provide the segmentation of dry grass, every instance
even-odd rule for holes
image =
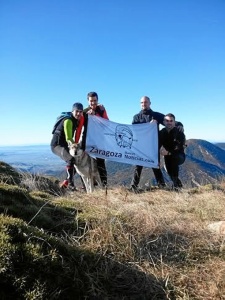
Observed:
[[[78,245],[82,248],[133,267],[147,275],[153,275],[158,281],[162,282],[167,299],[225,299],[225,250],[223,238],[214,235],[207,231],[206,227],[211,222],[225,219],[225,195],[223,191],[213,189],[209,187],[177,193],[169,191],[162,191],[148,192],[138,195],[129,193],[123,188],[109,190],[107,196],[101,191],[97,191],[92,195],[80,194],[70,195],[68,198],[81,208],[82,212],[75,217],[85,223],[84,233],[82,237],[72,237],[70,241],[71,245]]]
[[[0,220],[1,229],[0,242],[0,280],[5,286],[0,293],[0,297],[12,287],[12,296],[22,299],[86,299],[125,300],[176,299],[220,300],[225,299],[225,237],[213,234],[207,230],[207,224],[225,219],[225,190],[224,182],[217,186],[210,185],[180,192],[155,190],[139,194],[131,194],[124,187],[108,189],[107,195],[104,190],[97,190],[92,194],[77,192],[62,195],[54,190],[54,185],[50,184],[49,193],[47,180],[39,182],[39,177],[24,176],[21,186],[28,185],[30,189],[8,184],[5,180],[0,183],[0,193],[1,197],[0,210],[2,214]],[[40,190],[44,181],[44,191]],[[26,266],[23,270],[17,266]]]

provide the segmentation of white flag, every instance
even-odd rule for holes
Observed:
[[[86,150],[89,154],[91,156],[134,165],[138,165],[157,168],[158,166],[158,131],[156,122],[151,123],[137,124],[132,125],[120,124],[104,119],[104,118],[88,115],[88,124],[86,142]]]

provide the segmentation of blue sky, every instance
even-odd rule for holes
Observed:
[[[74,0],[41,0],[37,1],[23,0],[0,0],[0,108],[1,112],[0,123],[0,145],[9,145],[50,143],[52,126],[61,111],[70,111],[73,103],[78,101],[87,106],[86,94],[91,90],[99,93],[99,102],[104,104],[112,121],[130,125],[134,114],[139,113],[141,96],[146,95],[151,98],[153,110],[163,113],[173,112],[177,119],[184,124],[187,139],[193,138],[202,139],[212,142],[225,142],[224,124],[225,104],[225,0],[219,0],[143,0],[137,1],[129,0],[86,0],[82,1]]]

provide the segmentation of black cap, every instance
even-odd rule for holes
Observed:
[[[72,107],[72,111],[77,110],[83,111],[83,105],[81,103],[75,102],[77,103],[74,103]]]

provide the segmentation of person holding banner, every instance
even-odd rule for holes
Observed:
[[[159,128],[159,124],[160,124],[164,126],[164,119],[165,115],[161,113],[153,111],[150,107],[151,106],[151,102],[149,97],[145,96],[143,96],[140,101],[141,106],[141,110],[138,114],[134,115],[133,119],[132,124],[141,124],[151,122],[156,122]],[[143,167],[144,166],[136,165],[133,177],[131,184],[130,190],[134,192],[138,192],[139,191],[138,187]],[[166,186],[161,169],[159,168],[152,168],[157,184],[159,188],[163,188]],[[178,122],[176,122],[176,127],[177,125],[178,130],[183,132],[183,127],[182,123]],[[160,154],[159,157],[160,159]]]
[[[109,119],[105,108],[103,105],[99,104],[98,103],[98,94],[95,92],[90,92],[87,94],[87,98],[89,105],[88,107],[84,109],[83,113],[85,114],[94,115],[101,117],[108,120]],[[99,173],[102,183],[103,186],[107,186],[107,172],[105,164],[105,160],[101,158],[96,158],[97,162],[97,165]]]
[[[179,178],[179,165],[183,164],[186,158],[184,150],[185,146],[186,147],[185,143],[186,139],[184,133],[178,130],[178,129],[175,125],[175,116],[170,113],[165,115],[164,120],[165,128],[161,129],[159,133],[159,140],[160,152],[164,157],[165,164],[167,172],[171,179],[173,183],[173,188],[175,191],[179,191],[179,189],[183,187],[182,183]]]

